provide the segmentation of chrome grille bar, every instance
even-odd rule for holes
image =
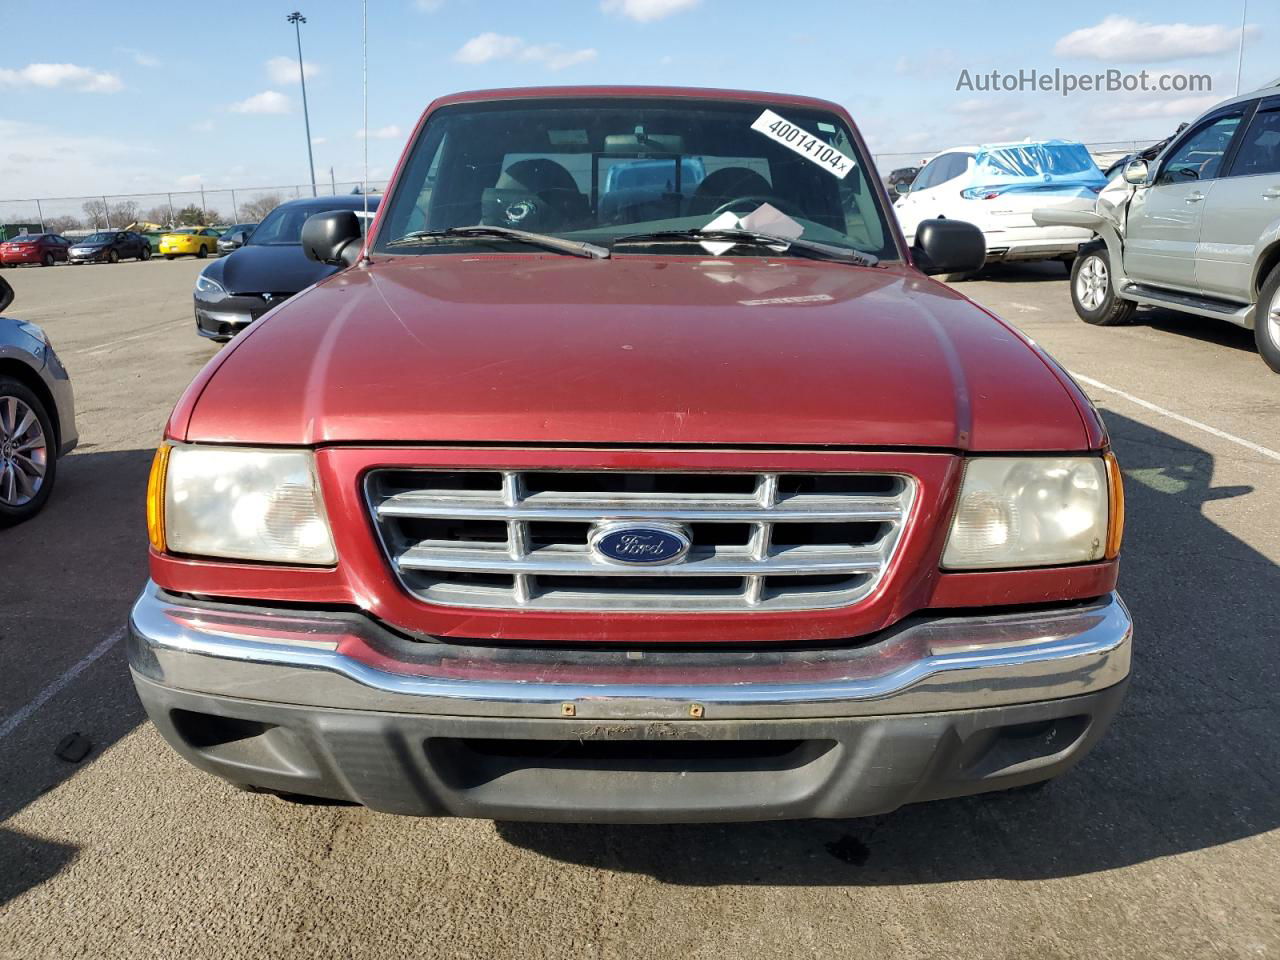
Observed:
[[[874,589],[893,555],[915,499],[916,481],[903,475],[833,474],[736,474],[614,471],[562,472],[399,470],[372,471],[366,482],[366,495],[388,558],[405,588],[424,601],[457,606],[506,609],[655,612],[789,610],[839,607],[856,603]],[[623,563],[597,553],[589,538],[596,526],[621,521],[680,524],[694,544],[683,559],[663,565]]]
[[[603,517],[614,519],[661,519],[686,522],[848,522],[855,519],[876,522],[895,522],[903,519],[902,503],[896,498],[863,498],[856,504],[820,497],[798,497],[766,507],[755,497],[744,498],[738,503],[727,497],[714,507],[698,506],[680,500],[637,497],[597,498],[550,498],[536,494],[512,505],[497,497],[476,497],[461,495],[453,499],[419,491],[408,491],[390,496],[376,507],[378,517],[455,518],[506,520],[577,520],[593,522]]]

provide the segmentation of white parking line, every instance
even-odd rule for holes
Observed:
[[[102,640],[79,661],[39,692],[36,697],[0,723],[0,741],[4,740],[28,719],[34,713],[73,681],[86,669],[107,652],[124,637],[126,629],[122,627]]]
[[[1128,401],[1151,411],[1235,444],[1273,460],[1280,461],[1280,452],[1271,449],[1204,423],[1195,420],[1101,382],[1077,373],[1071,373],[1073,377],[1082,384],[1114,394]]]
[[[77,355],[92,356],[112,350],[124,343],[156,335],[162,329],[192,322],[185,319],[172,321],[129,336],[121,337],[102,345],[72,349],[65,352],[69,356]]]

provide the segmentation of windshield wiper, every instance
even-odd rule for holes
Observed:
[[[824,260],[831,260],[863,266],[874,266],[879,262],[876,257],[859,251],[809,240],[795,239],[747,230],[735,229],[721,229],[709,230],[690,229],[686,230],[668,230],[620,236],[613,241],[613,246],[622,243],[644,243],[718,241],[773,247],[784,247],[789,252]]]
[[[594,259],[607,259],[610,255],[609,249],[593,244],[548,235],[499,226],[475,225],[454,227],[441,230],[423,230],[411,232],[388,243],[388,247],[421,245],[435,240],[455,238],[489,238],[502,239],[529,244],[551,250]]]

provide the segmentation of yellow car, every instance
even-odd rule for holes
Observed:
[[[217,251],[216,245],[219,234],[216,230],[206,227],[193,226],[180,228],[166,233],[160,238],[159,253],[169,260],[181,255],[193,255],[202,259]]]

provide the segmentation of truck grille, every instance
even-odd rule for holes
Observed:
[[[421,600],[449,606],[558,611],[635,611],[652,612],[797,610],[842,607],[858,602],[873,590],[889,563],[911,509],[917,484],[910,477],[888,474],[842,474],[523,471],[381,469],[367,475],[366,494],[381,541],[403,586]],[[604,557],[591,542],[605,524],[643,526],[647,521],[680,531],[692,544],[682,559],[662,565],[624,563]]]

